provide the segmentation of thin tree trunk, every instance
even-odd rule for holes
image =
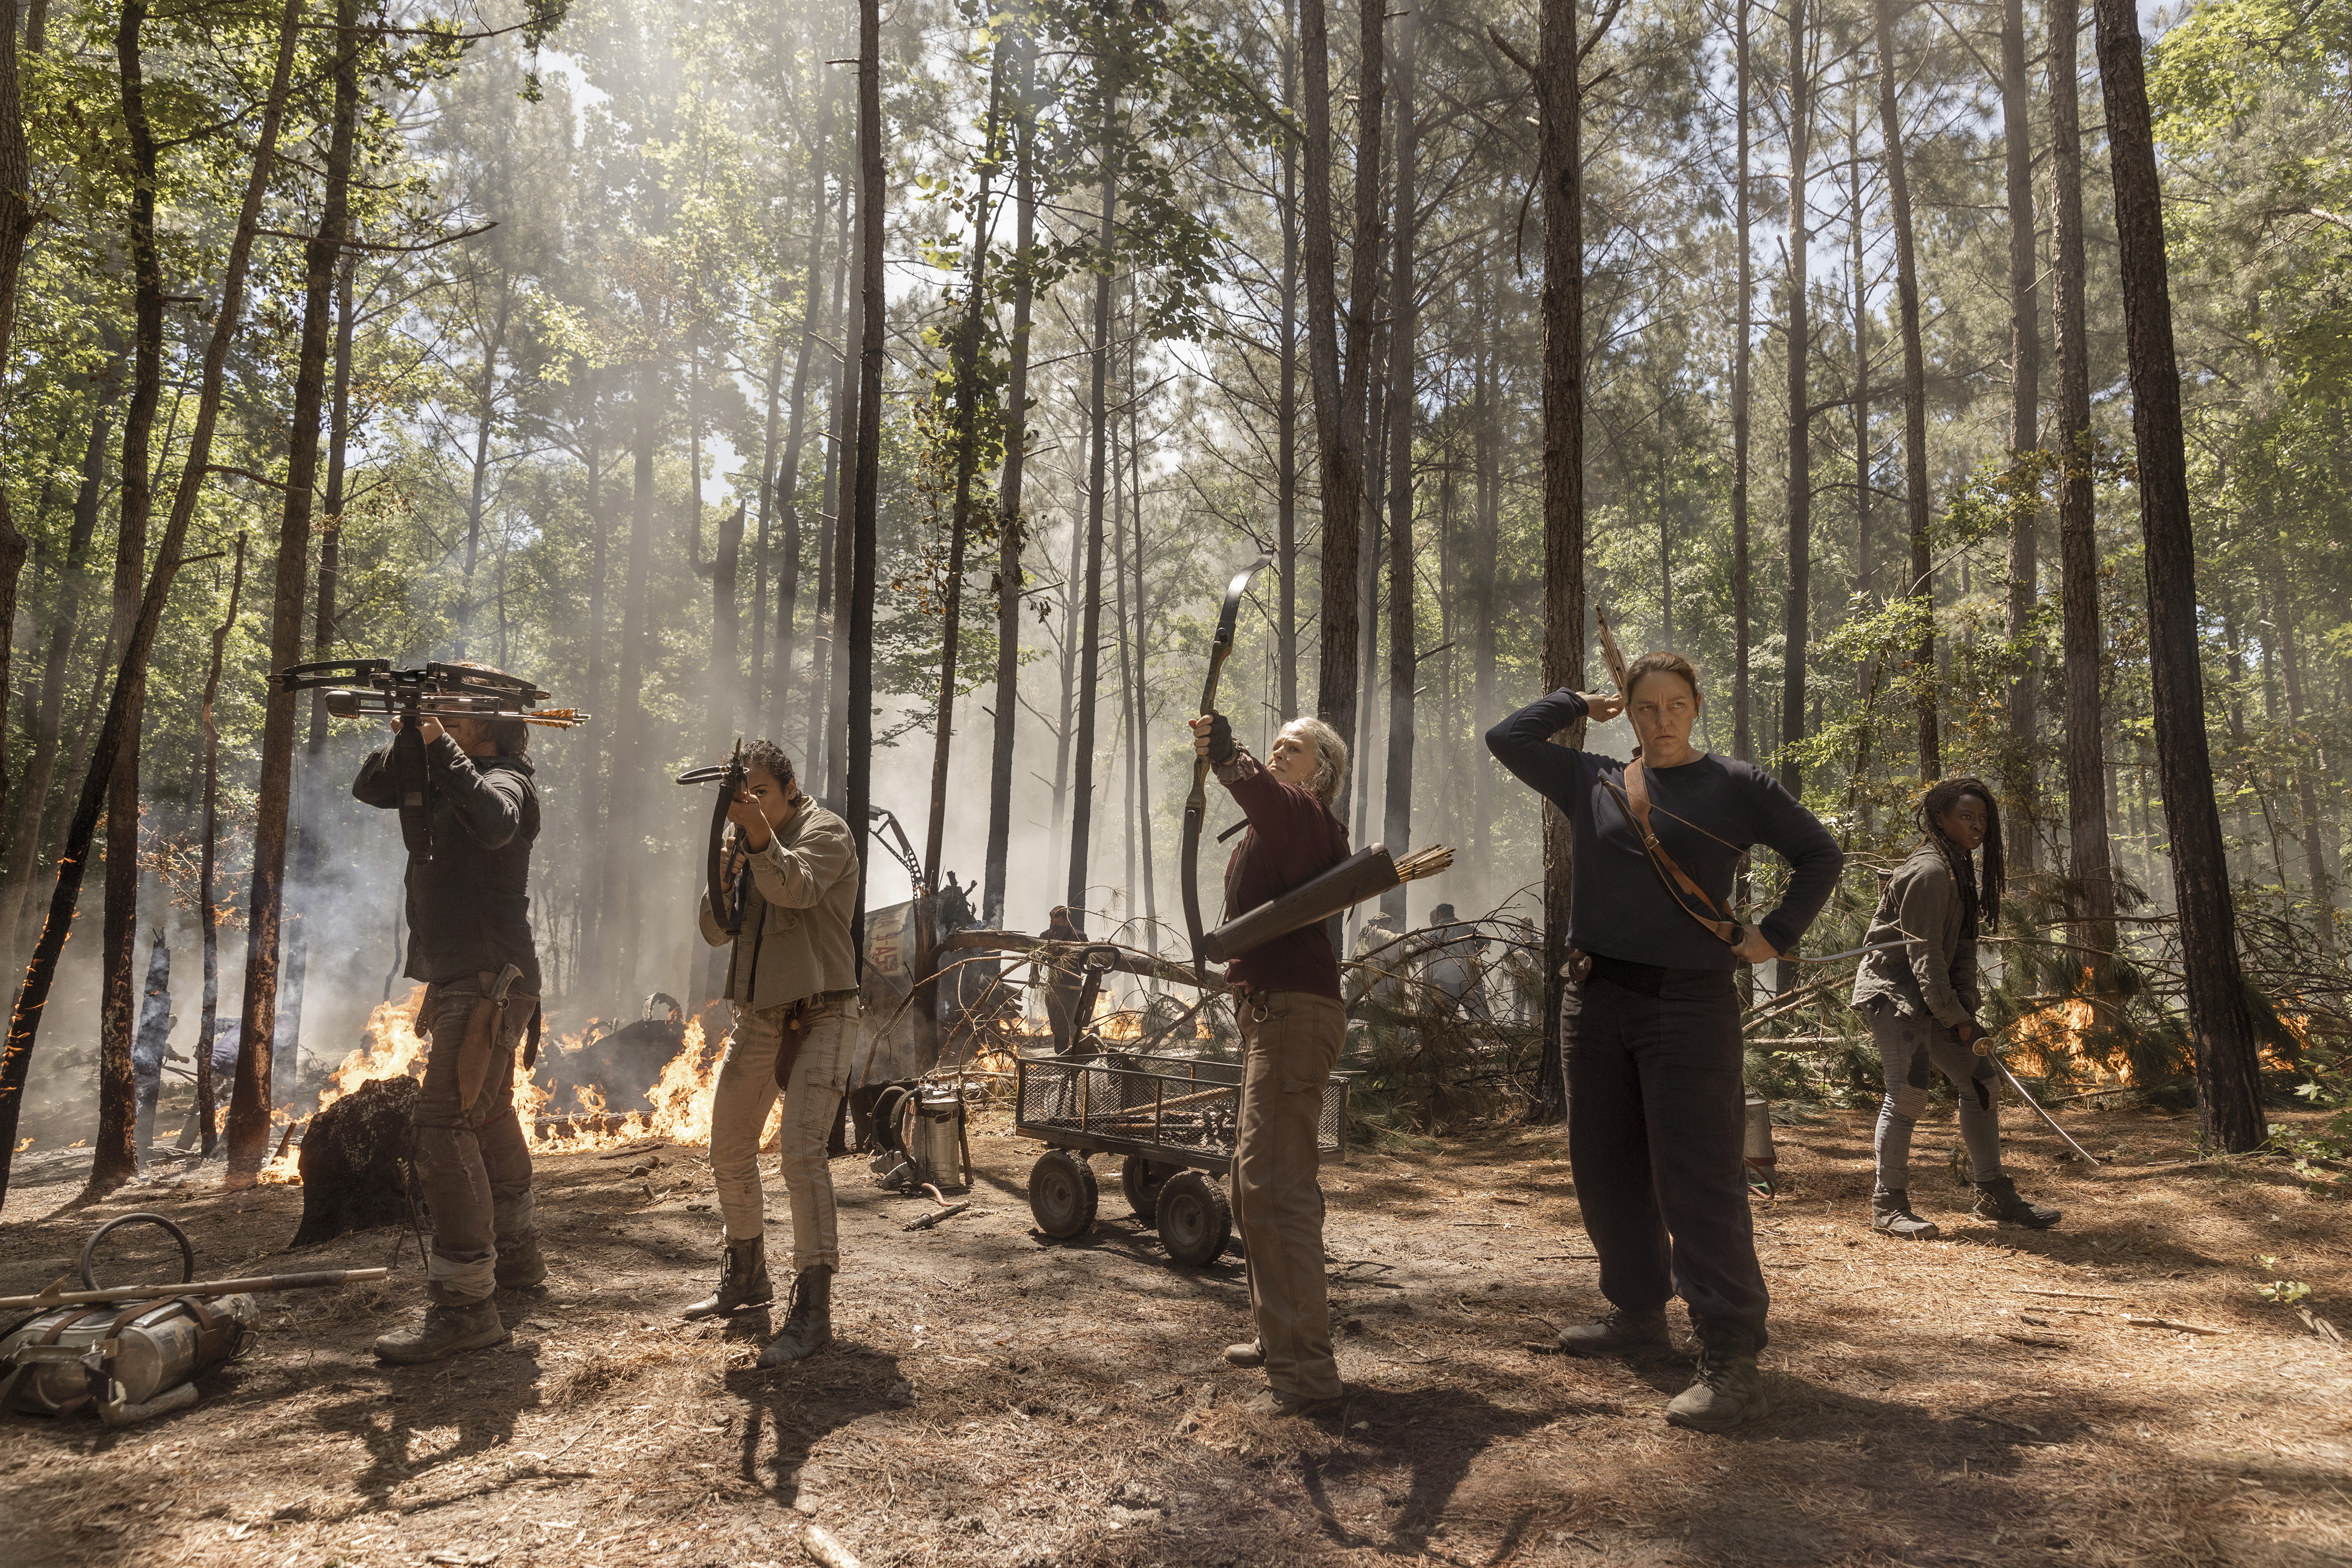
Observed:
[[[334,107],[318,233],[304,247],[305,289],[289,431],[286,496],[278,546],[270,634],[270,668],[278,670],[301,661],[314,482],[317,479],[336,276],[348,231],[351,173],[359,103],[359,0],[337,0]],[[269,1157],[278,969],[298,695],[272,686],[266,701],[256,804],[240,1042],[227,1132],[228,1178],[239,1185],[253,1179]],[[289,1038],[289,1058],[300,1042]]]
[[[824,463],[820,501],[817,595],[813,609],[813,634],[805,766],[812,781],[833,778],[833,758],[826,753],[826,742],[832,738],[833,679],[839,666],[834,656],[838,606],[835,581],[845,582],[845,574],[838,574],[838,499],[846,489],[840,482],[850,440],[854,438],[855,379],[849,351],[850,303],[846,295],[846,281],[853,240],[849,226],[854,177],[841,179],[838,203],[840,239],[828,321],[840,341],[829,401],[831,440]],[[837,800],[837,793],[828,784],[827,795]]]
[[[1282,228],[1283,257],[1280,298],[1276,450],[1276,546],[1280,576],[1278,624],[1276,628],[1280,711],[1284,721],[1298,716],[1297,536],[1298,382],[1297,326],[1300,279],[1297,138],[1285,134],[1280,145],[1282,198],[1276,218]],[[1297,0],[1286,0],[1280,68],[1285,106],[1297,109]]]
[[[1900,331],[1903,350],[1906,512],[1909,536],[1911,581],[1906,593],[1916,600],[1922,625],[1911,670],[1917,695],[1918,758],[1923,780],[1941,777],[1933,619],[1934,607],[1926,442],[1925,374],[1913,225],[1898,101],[1892,0],[1874,0],[1882,130],[1895,240]]]
[[[1360,417],[1342,391],[1331,191],[1333,187],[1330,58],[1325,0],[1299,0],[1300,54],[1304,68],[1305,174],[1302,218],[1310,366],[1318,450],[1322,548],[1318,713],[1345,737],[1354,733],[1356,713],[1358,528],[1364,501]],[[1360,271],[1369,264],[1360,251],[1353,263]]]
[[[1495,671],[1496,643],[1495,588],[1499,535],[1501,435],[1499,323],[1502,304],[1496,278],[1493,245],[1481,259],[1481,321],[1474,460],[1476,466],[1475,545],[1470,567],[1474,652],[1473,728],[1481,734],[1496,716]],[[1493,904],[1492,768],[1472,765],[1475,896],[1480,908]],[[1499,245],[1502,225],[1497,221],[1493,239]]]
[[[202,993],[194,1058],[196,1110],[202,1156],[210,1157],[216,1143],[215,1108],[212,1043],[217,1031],[218,982],[217,914],[215,899],[218,818],[217,801],[219,735],[215,716],[215,701],[223,668],[226,640],[236,621],[248,536],[241,531],[235,542],[232,587],[226,616],[211,636],[212,650],[200,710],[200,725],[204,734],[201,842],[198,904],[202,957]]]
[[[1543,595],[1542,683],[1546,690],[1583,687],[1585,633],[1584,380],[1581,105],[1576,16],[1573,0],[1544,0],[1535,79],[1541,117],[1539,136],[1544,233],[1542,400]],[[1549,801],[1542,807],[1545,1008],[1543,1060],[1528,1117],[1535,1122],[1557,1122],[1568,1110],[1561,1047],[1562,966],[1571,910],[1572,848],[1569,823]],[[1581,723],[1568,732],[1572,742],[1581,744]]]
[[[772,731],[781,744],[785,732],[787,694],[793,687],[793,665],[803,531],[797,489],[806,422],[810,367],[819,336],[821,290],[818,271],[823,252],[826,203],[824,153],[831,128],[831,99],[823,100],[811,164],[814,173],[811,236],[805,276],[803,325],[793,372],[788,428],[781,468],[768,490],[782,521],[783,544],[779,568],[773,685],[771,702]],[[813,683],[805,699],[813,714],[819,705]]]
[[[991,928],[1003,927],[1007,889],[1016,712],[1020,700],[1018,683],[1023,574],[1021,557],[1025,531],[1021,510],[1027,434],[1026,407],[1033,300],[1035,196],[1033,155],[1035,120],[1034,32],[1023,26],[1016,28],[1015,115],[1015,268],[1008,384],[1003,415],[1005,453],[998,495],[997,653],[990,775],[990,805],[983,873],[982,921]]]
[[[831,530],[833,606],[825,717],[825,794],[830,800],[845,801],[849,759],[849,671],[856,656],[848,642],[857,543],[853,521],[859,424],[863,413],[864,380],[861,363],[851,353],[853,337],[845,332],[836,514]],[[860,180],[858,200],[859,287],[848,320],[856,323],[855,343],[861,353],[871,303],[864,294],[862,248],[868,195]],[[863,823],[853,830],[863,834]]]
[[[767,640],[769,566],[774,552],[773,535],[778,426],[782,416],[783,332],[780,322],[772,342],[766,376],[760,475],[756,493],[756,522],[753,538],[748,677],[744,689],[747,731],[773,738],[781,734],[782,724],[764,724],[770,714]],[[778,632],[780,645],[788,647],[790,640],[789,613],[785,613]],[[779,700],[785,682],[779,678],[772,685]]]
[[[338,579],[349,444],[355,314],[353,294],[356,252],[339,260],[336,290],[337,315],[328,423],[327,474],[320,529],[320,564],[314,598],[311,658],[318,661],[331,658],[336,638]],[[317,894],[323,837],[324,764],[329,717],[324,689],[315,689],[305,741],[287,940],[285,997],[280,1011],[289,1036],[299,1041],[307,983],[310,900]]]
[[[1388,479],[1390,633],[1388,751],[1383,822],[1383,838],[1395,854],[1410,848],[1414,759],[1416,656],[1413,442],[1415,412],[1417,305],[1414,277],[1416,126],[1414,114],[1417,14],[1408,8],[1400,18],[1396,42],[1396,146],[1393,212],[1394,247],[1390,290],[1392,326],[1388,416],[1391,445]],[[1381,907],[1401,931],[1406,927],[1408,901],[1405,884],[1385,892]]]
[[[1750,475],[1750,386],[1752,358],[1753,266],[1751,235],[1749,90],[1751,82],[1749,0],[1738,0],[1735,25],[1736,127],[1737,154],[1735,216],[1738,279],[1737,332],[1732,371],[1731,410],[1734,451],[1731,498],[1733,558],[1732,579],[1734,659],[1733,689],[1733,756],[1751,762],[1751,565],[1748,483]],[[1748,857],[1740,857],[1734,889],[1735,908],[1747,909],[1750,894]],[[1742,966],[1736,982],[1744,1005],[1752,1000],[1755,977],[1752,968]]]
[[[861,866],[855,927],[861,952],[866,882],[866,835],[872,759],[873,637],[879,476],[879,444],[887,308],[884,271],[884,167],[879,102],[879,0],[860,0],[859,94],[860,227],[863,309],[856,452],[850,534],[854,542],[847,584],[850,609],[848,633],[846,811]]]
[[[498,362],[505,343],[513,300],[512,289],[501,281],[499,301],[483,345],[483,361],[476,400],[476,437],[472,458],[462,584],[456,608],[454,648],[457,658],[469,658],[469,632],[475,603],[473,590],[486,499],[490,442],[495,420]]]
[[[637,927],[625,912],[635,910],[639,874],[637,761],[643,747],[643,684],[646,636],[646,600],[655,507],[655,464],[660,403],[658,370],[649,356],[635,367],[632,408],[632,496],[615,690],[616,716],[613,734],[603,902],[614,913],[598,981],[597,1005],[625,1004],[636,996]]]
[[[1860,152],[1862,92],[1858,85],[1849,95],[1849,184],[1853,210],[1851,279],[1853,371],[1853,413],[1855,499],[1855,590],[1866,597],[1874,591],[1871,523],[1872,488],[1869,393],[1868,289],[1865,252],[1866,212]],[[1867,660],[1858,674],[1859,689],[1869,690],[1874,677],[1875,662]]]
[[[280,19],[275,70],[257,136],[252,169],[228,255],[213,331],[203,362],[195,416],[181,480],[140,608],[123,650],[64,847],[47,918],[18,992],[5,1050],[0,1050],[0,1202],[4,1200],[31,1056],[79,891],[80,881],[121,750],[136,745],[135,715],[163,610],[208,469],[227,353],[242,316],[244,286],[290,82],[300,14],[299,0],[289,0]],[[134,1111],[126,1038],[119,1059],[100,1063],[100,1131],[89,1189],[93,1197],[110,1190],[131,1173],[127,1145]],[[153,164],[141,90],[139,35],[145,11],[131,0],[117,35],[123,61],[126,119],[132,119],[151,157],[134,164],[133,247],[144,242],[152,259]],[[136,485],[142,507],[147,497],[142,447],[139,479],[132,480],[126,451],[125,491]],[[160,287],[153,319],[160,322]],[[143,233],[136,209],[144,205]]]
[[[1084,599],[1076,703],[1070,858],[1066,875],[1066,900],[1072,921],[1084,931],[1089,859],[1106,494],[1107,387],[1108,372],[1112,270],[1116,264],[1116,175],[1113,163],[1116,132],[1113,105],[1106,100],[1099,147],[1103,180],[1099,234],[1100,259],[1095,282],[1091,352],[1093,358],[1088,418],[1089,460]]]
[[[2010,282],[2012,347],[2012,390],[2010,441],[2013,461],[2038,448],[2041,343],[2031,133],[2022,0],[2002,0],[2001,41],[2005,162],[2010,223]],[[2009,783],[2011,814],[2015,825],[2005,839],[2013,868],[2028,873],[2039,868],[2041,805],[2038,781],[2039,658],[2029,646],[2021,672],[2008,692],[2008,719],[2016,756]],[[2035,489],[2021,487],[2011,500],[2015,509],[2009,544],[2006,635],[2013,643],[2026,637],[2038,598],[2039,517]]]
[[[606,618],[611,525],[603,487],[605,384],[602,369],[583,370],[588,405],[583,441],[583,479],[591,539],[586,638],[585,705],[592,715],[603,712],[606,652]],[[584,790],[587,805],[581,823],[576,890],[582,961],[575,973],[598,980],[610,971],[605,944],[613,928],[606,917],[604,878],[609,871],[612,774],[617,768],[602,768],[605,725],[589,727]],[[604,998],[602,989],[592,989],[588,996],[592,1006]]]
[[[6,853],[6,883],[0,890],[0,909],[5,909],[5,928],[0,928],[0,957],[13,958],[17,952],[23,913],[38,872],[44,813],[57,770],[65,687],[80,624],[89,552],[102,498],[110,416],[123,390],[124,355],[119,353],[100,380],[51,623],[33,727],[33,752],[26,768]]]
[[[1156,956],[1158,931],[1155,877],[1152,855],[1148,661],[1150,643],[1150,610],[1146,587],[1140,461],[1139,374],[1136,364],[1140,317],[1134,276],[1129,274],[1130,320],[1137,324],[1129,341],[1129,472],[1133,526],[1134,605],[1136,697],[1132,731],[1138,784],[1136,793],[1142,860],[1143,906],[1147,950]]]
[[[2191,1037],[2195,1044],[2202,1131],[2209,1145],[2232,1152],[2249,1152],[2267,1137],[2260,1099],[2257,1056],[2242,986],[2223,839],[2212,789],[2198,642],[2195,546],[2189,500],[2178,362],[2174,350],[2159,180],[2145,82],[2137,13],[2126,0],[2095,0],[2097,50],[2105,94],[2126,320],[2148,607],[2149,658],[2156,748],[2171,858]]]
[[[1812,106],[1807,52],[1807,0],[1790,0],[1789,28],[1790,216],[1786,232],[1789,264],[1789,321],[1787,338],[1787,478],[1785,489],[1788,574],[1784,638],[1780,780],[1792,795],[1801,795],[1802,770],[1796,745],[1805,732],[1806,668],[1810,629],[1811,536],[1809,248],[1808,175]]]
[[[0,378],[5,378],[9,363],[24,252],[37,217],[31,204],[34,168],[25,127],[16,37],[16,0],[0,2]],[[5,709],[5,694],[13,689],[13,645],[20,578],[30,543],[16,525],[5,487],[0,487],[0,709]],[[0,822],[7,821],[5,794],[7,779],[5,723],[0,721]],[[37,55],[43,49],[43,19],[28,18],[26,52]]]
[[[1013,41],[1009,32],[1000,37],[992,67],[990,105],[984,126],[983,150],[972,215],[971,260],[964,319],[957,349],[955,423],[957,451],[949,558],[944,592],[940,679],[934,713],[934,751],[924,859],[929,891],[936,891],[941,877],[960,645],[965,556],[970,529],[972,482],[978,460],[979,352],[986,314],[986,262],[990,247],[990,207],[999,151],[1002,100]]]
[[[2324,945],[2333,947],[2333,906],[2313,769],[2308,762],[2317,738],[2304,732],[2306,710],[2303,667],[2295,629],[2296,596],[2293,583],[2281,563],[2273,558],[2268,564],[2273,575],[2271,598],[2274,634],[2278,643],[2287,720],[2292,734],[2291,748],[2299,807],[2299,833],[2305,854],[2308,893],[2315,910],[2315,926]]]
[[[1076,677],[1081,574],[1085,532],[1082,523],[1074,516],[1070,531],[1070,552],[1064,579],[1057,724],[1055,733],[1055,769],[1053,785],[1051,843],[1061,845],[1067,809],[1072,739],[1075,728]]]

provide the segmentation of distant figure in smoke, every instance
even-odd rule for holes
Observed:
[[[764,739],[744,747],[745,783],[730,812],[730,870],[749,862],[751,874],[725,982],[736,1019],[714,1091],[710,1161],[724,1229],[721,1279],[714,1293],[684,1309],[688,1320],[727,1313],[773,1299],[764,1256],[764,1210],[757,1147],[770,1110],[782,1095],[780,1167],[789,1193],[795,1278],[785,1327],[763,1350],[759,1364],[774,1367],[807,1358],[831,1342],[830,1284],[840,1260],[826,1146],[844,1093],[860,1013],[853,922],[860,871],[848,824],[797,788],[793,765],[781,747]],[[701,935],[714,948],[731,941],[705,900],[698,901]]]
[[[1973,776],[1940,781],[1927,793],[1918,812],[1923,838],[1882,894],[1864,944],[1902,944],[1867,952],[1857,974],[1851,1003],[1868,1016],[1884,1068],[1885,1096],[1876,1130],[1873,1230],[1895,1239],[1933,1240],[1939,1227],[1912,1212],[1908,1199],[1909,1159],[1914,1126],[1927,1104],[1931,1065],[1959,1090],[1958,1121],[1977,1190],[1973,1214],[2008,1227],[2049,1228],[2062,1218],[2061,1211],[2036,1206],[2019,1196],[2014,1180],[2001,1173],[1994,1060],[1974,1048],[1986,1034],[1974,1016],[1979,1005],[1977,948],[1979,929],[1996,929],[2005,871],[1997,804],[1988,785]],[[1975,854],[1983,849],[1983,876],[1978,877]]]
[[[1073,1017],[1083,985],[1073,965],[1054,967],[1046,984],[1046,1003],[1050,1033],[1056,1055],[1067,1055],[1076,1047],[1076,1038],[1090,1020]],[[1042,939],[1050,942],[1084,942],[1086,933],[1072,918],[1068,906],[1057,905],[1052,908]]]
[[[427,984],[416,1027],[431,1043],[415,1119],[416,1172],[436,1232],[428,1265],[429,1307],[422,1323],[382,1335],[373,1347],[380,1359],[401,1363],[429,1362],[509,1339],[494,1300],[495,1289],[535,1288],[548,1273],[537,1239],[531,1161],[512,1102],[513,1058],[536,1017],[541,977],[527,912],[530,858],[541,821],[523,720],[467,715],[444,723],[429,716],[419,721],[431,790],[434,855],[410,858],[406,872],[407,976]],[[387,747],[368,756],[352,788],[355,798],[376,808],[396,809],[400,794]],[[503,1005],[492,1000],[499,980],[509,965],[519,971]]]
[[[1433,909],[1429,921],[1442,934],[1427,952],[1420,977],[1465,1016],[1481,1021],[1492,1020],[1484,987],[1484,975],[1477,959],[1488,944],[1475,926],[1460,923],[1454,905],[1445,902]]]

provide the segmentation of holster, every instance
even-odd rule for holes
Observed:
[[[805,996],[787,1005],[782,1012],[779,1045],[773,1068],[773,1079],[780,1093],[788,1092],[792,1072],[805,1039],[808,1018],[814,1013],[856,992],[845,990]]]
[[[457,1073],[460,1107],[469,1116],[488,1077],[506,1005],[485,994],[477,1000],[468,1016],[465,1037],[458,1052]],[[495,977],[486,973],[481,977],[486,993]]]

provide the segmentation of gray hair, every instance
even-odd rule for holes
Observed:
[[[1311,788],[1327,808],[1330,808],[1344,792],[1349,772],[1349,748],[1337,731],[1322,720],[1312,716],[1297,718],[1283,726],[1278,734],[1295,734],[1310,748],[1316,763]]]

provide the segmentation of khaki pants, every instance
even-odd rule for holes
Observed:
[[[1238,1006],[1244,1054],[1231,1189],[1232,1207],[1244,1244],[1253,1310],[1269,1383],[1276,1389],[1310,1398],[1335,1397],[1343,1392],[1331,1344],[1322,1231],[1325,1206],[1318,1180],[1318,1135],[1324,1089],[1345,1039],[1345,1011],[1336,999],[1291,992],[1252,995]]]
[[[826,1148],[843,1094],[860,1012],[856,996],[810,1008],[803,1020],[803,1040],[785,1091],[779,1165],[790,1196],[794,1270],[820,1264],[839,1267],[836,1221]],[[778,1096],[773,1067],[784,1033],[785,1007],[753,1012],[738,1005],[734,1029],[721,1065],[713,1102],[710,1158],[716,1193],[728,1241],[751,1240],[764,1234],[764,1205],[758,1161],[760,1136]]]
[[[420,1013],[430,1037],[426,1070],[414,1117],[416,1175],[434,1230],[426,1287],[432,1300],[448,1305],[469,1305],[494,1294],[496,1256],[535,1238],[531,1161],[512,1102],[515,1055],[537,999],[510,993],[482,1087],[471,1107],[458,1105],[458,1058],[473,1008],[483,994],[478,981],[467,979],[430,984]]]

